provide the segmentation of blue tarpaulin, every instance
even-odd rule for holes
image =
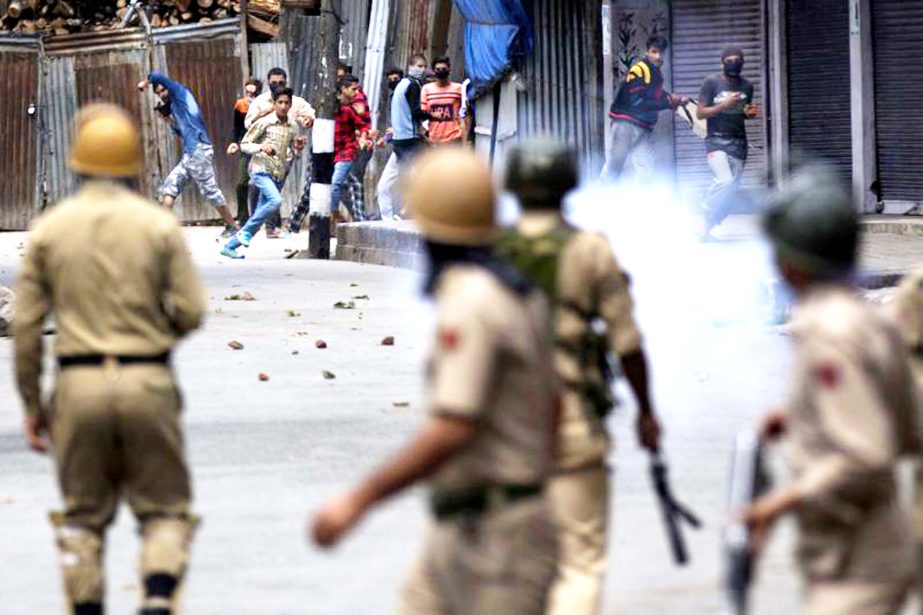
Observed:
[[[475,96],[492,87],[496,80],[502,77],[509,67],[513,56],[531,53],[532,44],[532,30],[530,20],[520,0],[454,0],[456,7],[466,20],[464,36],[466,71],[471,81]]]

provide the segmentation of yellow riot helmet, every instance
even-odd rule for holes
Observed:
[[[135,177],[139,174],[142,166],[140,136],[132,117],[122,108],[114,104],[94,103],[80,109],[75,120],[75,139],[70,152],[69,165],[72,170],[79,175],[119,178]]]
[[[470,150],[460,147],[443,147],[419,155],[409,172],[403,187],[403,194],[406,204],[426,239],[439,243],[474,246],[489,245],[495,242],[498,236],[498,228],[495,223],[495,191],[489,168],[485,162]]]

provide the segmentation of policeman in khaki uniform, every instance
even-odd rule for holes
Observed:
[[[911,367],[917,387],[918,409],[923,413],[923,269],[918,269],[904,276],[895,294],[891,306],[891,316],[895,318],[910,356]],[[914,470],[914,527],[920,567],[916,591],[919,600],[923,602],[923,459],[917,458]]]
[[[179,421],[180,395],[169,364],[170,352],[178,339],[199,326],[206,306],[204,288],[191,262],[175,217],[130,189],[129,182],[141,172],[140,140],[136,127],[126,112],[112,105],[91,105],[78,113],[76,135],[68,164],[82,181],[77,193],[54,206],[33,225],[18,284],[18,308],[15,326],[15,356],[18,385],[26,410],[25,436],[30,447],[40,452],[53,448],[65,508],[53,516],[69,613],[83,615],[103,614],[104,576],[102,557],[105,532],[123,495],[139,520],[143,544],[140,564],[143,592],[142,615],[169,615],[175,610],[194,524],[189,513],[191,493]],[[58,329],[54,349],[58,364],[53,403],[41,403],[42,323],[51,313]]]
[[[791,324],[795,351],[791,389],[786,410],[768,415],[762,429],[767,439],[788,435],[792,484],[766,494],[743,512],[759,548],[776,518],[787,511],[795,513],[800,529],[799,561],[806,583],[804,611],[810,615],[885,615],[899,612],[917,573],[917,560],[909,519],[897,505],[895,467],[900,455],[919,451],[914,384],[898,330],[887,317],[861,301],[847,284],[855,263],[858,225],[849,193],[829,169],[809,166],[796,173],[766,215],[765,228],[773,245],[779,270],[799,299]]]
[[[547,304],[520,273],[497,259],[490,249],[498,234],[494,222],[495,196],[488,167],[472,152],[452,147],[420,156],[409,177],[404,197],[424,235],[432,266],[427,289],[437,303],[437,333],[427,372],[429,418],[413,440],[351,492],[325,506],[313,520],[313,539],[322,546],[334,545],[374,504],[422,479],[431,479],[431,510],[435,521],[427,536],[424,551],[401,596],[398,613],[428,615],[543,614],[549,587],[555,572],[557,544],[543,489],[552,467],[558,398],[547,326]]]
[[[516,228],[505,234],[498,252],[518,267],[551,298],[554,307],[555,357],[556,370],[563,385],[563,413],[557,441],[557,468],[548,491],[558,530],[560,553],[558,573],[551,592],[548,613],[555,615],[593,614],[599,611],[603,576],[605,572],[610,489],[606,460],[611,446],[604,421],[613,404],[608,366],[608,349],[614,350],[637,400],[639,411],[637,427],[640,442],[649,450],[657,450],[660,430],[650,400],[645,357],[638,328],[633,318],[628,278],[620,267],[603,235],[578,231],[565,222],[560,212],[564,195],[577,186],[578,174],[575,150],[553,140],[537,139],[520,144],[511,152],[507,173],[507,188],[519,198],[524,213]],[[596,324],[603,324],[602,333],[597,333]]]

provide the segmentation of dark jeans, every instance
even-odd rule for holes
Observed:
[[[422,150],[426,147],[426,141],[420,137],[414,139],[392,140],[392,146],[399,163],[406,163]]]

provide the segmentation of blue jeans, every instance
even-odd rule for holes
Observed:
[[[335,162],[332,180],[331,205],[331,214],[335,216],[337,212],[340,201],[342,190],[346,184],[349,172],[354,161]]]
[[[254,213],[240,230],[247,232],[252,236],[256,234],[268,218],[280,209],[282,202],[282,198],[280,190],[280,183],[267,173],[257,173],[251,177],[251,182],[259,191],[259,197]],[[234,235],[228,242],[227,246],[234,250],[241,245]]]

